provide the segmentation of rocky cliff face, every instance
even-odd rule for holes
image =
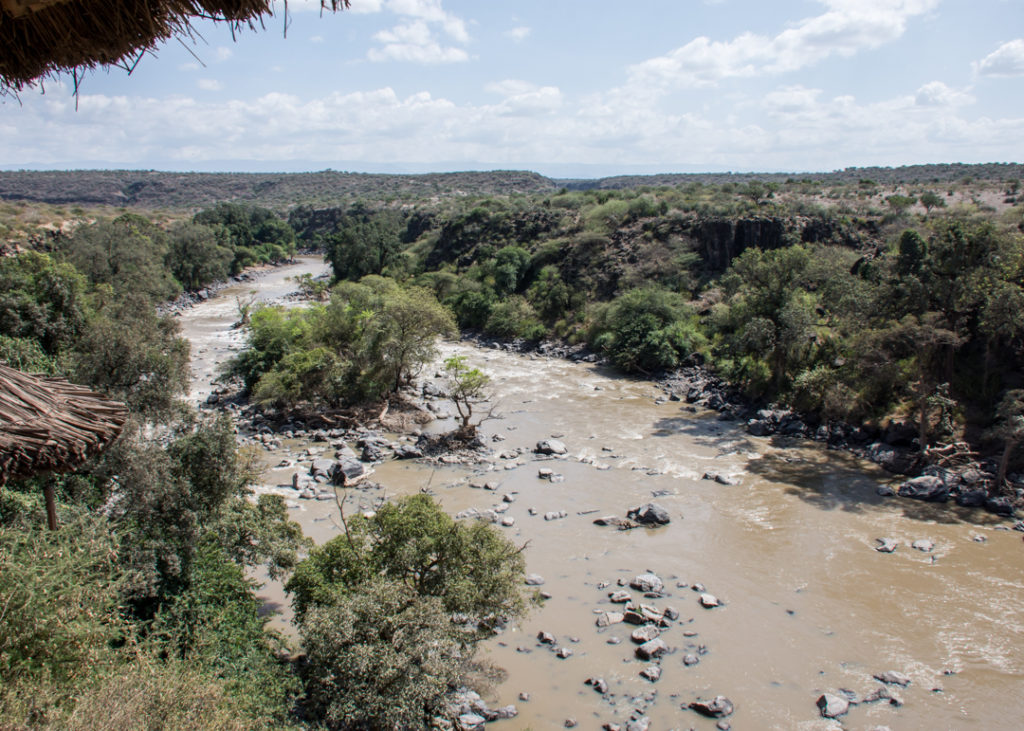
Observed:
[[[798,243],[830,243],[855,247],[864,243],[867,232],[857,230],[836,220],[805,217],[754,217],[737,219],[711,218],[696,218],[683,234],[694,241],[694,248],[701,256],[710,272],[723,272],[736,257],[749,248],[771,250]]]

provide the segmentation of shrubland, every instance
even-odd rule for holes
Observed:
[[[472,330],[493,338],[584,343],[624,372],[651,375],[696,364],[715,371],[758,404],[787,404],[823,419],[876,422],[897,418],[915,426],[920,446],[963,439],[999,459],[999,483],[1016,464],[1024,434],[1024,210],[1017,181],[1000,176],[919,174],[900,180],[881,170],[833,179],[781,176],[620,180],[516,190],[493,177],[484,193],[347,196],[340,205],[261,208],[259,200],[169,211],[5,203],[0,208],[0,236],[16,245],[0,258],[0,358],[22,369],[67,377],[126,401],[133,416],[123,435],[108,451],[73,475],[21,481],[0,488],[0,717],[19,728],[379,728],[423,726],[450,687],[460,682],[481,636],[523,612],[521,552],[489,527],[455,523],[424,495],[386,505],[374,515],[344,518],[346,534],[313,549],[277,498],[250,495],[251,467],[226,420],[203,421],[178,400],[187,383],[188,349],[172,318],[158,316],[154,305],[257,264],[288,259],[299,246],[321,248],[334,270],[333,282],[299,281],[312,303],[304,308],[253,307],[245,325],[248,345],[228,367],[251,397],[268,408],[320,411],[394,399],[434,357],[435,338]],[[289,663],[287,642],[266,629],[249,571],[258,566],[289,582],[304,659]],[[443,364],[464,427],[470,427],[488,377],[457,358]],[[56,480],[61,531],[43,531],[43,479]]]

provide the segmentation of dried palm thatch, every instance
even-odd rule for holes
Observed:
[[[0,486],[13,478],[27,477],[42,472],[64,472],[72,470],[107,446],[121,432],[128,415],[126,406],[62,379],[32,376],[0,364]]]
[[[0,95],[19,92],[26,85],[60,72],[73,72],[76,88],[81,71],[99,66],[121,66],[130,71],[145,52],[152,50],[162,41],[174,37],[191,37],[193,19],[209,19],[230,24],[233,31],[245,27],[254,28],[265,15],[273,14],[273,0],[0,0]],[[321,0],[321,8],[333,11],[348,7],[350,0]],[[283,3],[287,14],[287,0]]]

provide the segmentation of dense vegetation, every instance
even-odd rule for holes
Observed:
[[[469,611],[478,623],[504,621],[522,611],[522,561],[516,549],[490,527],[456,527],[435,503],[422,498],[383,508],[374,520],[351,519],[349,540],[360,541],[365,568],[338,580],[319,577],[315,597],[303,589],[330,562],[319,550],[302,560],[310,545],[278,496],[252,496],[253,456],[238,450],[230,419],[203,420],[180,401],[188,376],[188,348],[173,318],[159,316],[155,306],[183,290],[203,287],[249,264],[287,258],[296,240],[288,223],[265,208],[224,203],[186,219],[158,223],[128,212],[46,238],[39,249],[0,258],[0,358],[26,370],[65,376],[127,402],[132,416],[123,434],[103,455],[69,477],[46,476],[5,484],[0,491],[0,718],[15,729],[231,729],[419,725],[463,674],[482,635],[465,625]],[[266,347],[246,353],[244,374],[267,370],[253,385],[259,399],[351,402],[377,398],[404,385],[431,352],[436,335],[453,331],[453,319],[429,292],[374,278],[342,286],[319,308],[289,315],[265,309],[253,313],[253,339]],[[267,629],[249,572],[257,566],[281,578],[292,573],[306,660],[300,665],[288,660],[295,648]],[[55,482],[61,529],[45,531],[42,487]],[[414,566],[406,550],[416,546],[419,583],[411,587],[409,572],[389,575],[383,567]],[[361,652],[382,662],[371,679],[353,659]],[[387,673],[400,673],[404,690],[397,696]],[[342,667],[348,667],[345,684],[334,683]],[[466,615],[453,625],[455,610]]]
[[[334,282],[299,281],[314,301],[304,309],[257,308],[246,311],[248,346],[229,367],[254,400],[269,408],[340,408],[393,397],[432,358],[435,339],[461,328],[504,339],[558,339],[591,347],[624,371],[647,374],[699,363],[721,374],[756,403],[785,403],[821,418],[879,422],[895,416],[915,426],[920,446],[965,438],[1000,458],[1000,484],[1024,439],[1024,213],[1018,185],[1001,166],[996,180],[919,178],[896,183],[879,175],[832,184],[819,177],[674,181],[675,186],[576,190],[545,185],[527,194],[435,196],[399,203],[383,194],[330,207],[293,206],[287,217],[250,203],[220,203],[204,211],[64,210],[3,204],[0,234],[21,251],[0,258],[0,358],[27,370],[63,375],[127,401],[133,417],[123,436],[101,458],[57,482],[61,531],[42,531],[42,478],[3,486],[0,497],[0,717],[20,728],[380,728],[421,726],[463,674],[481,636],[523,611],[521,553],[488,526],[454,523],[429,497],[417,496],[344,521],[345,535],[312,549],[277,498],[250,495],[251,456],[238,450],[229,420],[202,421],[178,400],[187,382],[188,349],[171,318],[157,316],[155,304],[223,278],[251,264],[286,259],[300,246],[321,247],[334,269]],[[266,630],[248,572],[258,565],[288,581],[305,659],[289,663],[286,642]],[[456,357],[444,365],[465,428],[470,426],[487,378]]]
[[[453,312],[460,327],[504,339],[556,338],[587,343],[624,370],[647,374],[703,362],[757,401],[785,403],[818,417],[860,422],[898,417],[917,424],[922,444],[966,438],[978,444],[991,434],[1005,394],[1018,387],[1024,359],[1024,288],[1024,210],[1018,201],[1019,183],[887,186],[869,179],[828,189],[810,178],[781,183],[754,181],[739,184],[586,191],[443,202],[401,207],[359,205],[341,209],[296,209],[290,217],[300,239],[324,248],[339,280],[356,279],[370,273],[429,290]]]

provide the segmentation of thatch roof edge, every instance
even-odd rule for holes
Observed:
[[[128,417],[126,405],[59,378],[32,376],[0,364],[0,486],[11,479],[26,477],[39,472],[62,472],[72,470],[107,446],[121,432]]]
[[[255,28],[265,16],[274,14],[273,0],[71,0],[50,4],[37,4],[24,0],[16,4],[11,0],[3,0],[0,9],[0,95],[19,92],[27,85],[63,72],[73,73],[76,88],[82,71],[100,66],[119,66],[131,71],[145,53],[154,49],[160,42],[173,37],[191,37],[193,19],[209,19],[230,24],[233,31],[245,27]],[[332,12],[349,7],[349,0],[321,0],[321,8]],[[287,14],[287,0],[282,3]]]

